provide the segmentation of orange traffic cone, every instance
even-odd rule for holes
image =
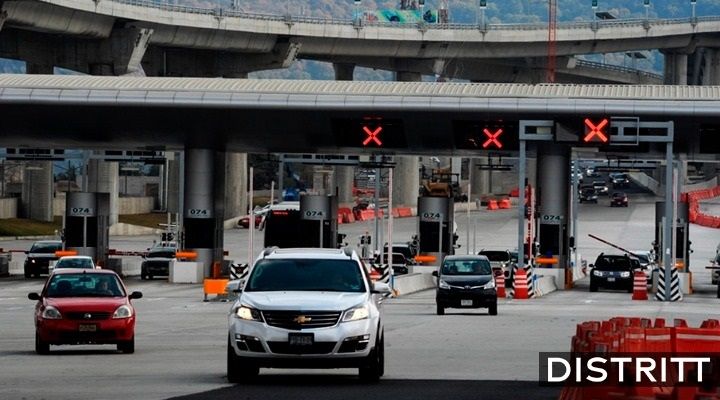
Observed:
[[[500,273],[496,275],[495,280],[496,286],[497,298],[505,298],[506,296],[505,283],[505,279],[504,275],[501,271]]]
[[[634,286],[633,291],[632,300],[648,300],[647,287],[647,279],[645,273],[642,271],[637,271],[634,275]]]
[[[494,200],[489,200],[488,203],[487,210],[498,210],[499,208],[497,201],[493,199]]]
[[[370,277],[373,282],[377,281],[381,278],[381,274],[373,267],[371,267]]]
[[[529,299],[528,286],[528,282],[526,273],[524,268],[518,268],[515,274],[514,281],[514,299]]]

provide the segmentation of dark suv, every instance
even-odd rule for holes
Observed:
[[[497,315],[497,296],[494,278],[490,262],[487,257],[476,255],[453,255],[445,258],[439,271],[433,271],[433,275],[438,277],[438,284],[436,294],[437,315],[444,315],[446,308],[489,308],[489,315]]]
[[[633,272],[635,268],[640,268],[639,262],[626,255],[608,255],[601,253],[597,258],[594,264],[590,264],[591,271],[590,276],[590,292],[596,292],[600,288],[607,288],[625,290],[632,294],[634,281]]]
[[[24,265],[24,274],[25,278],[31,278],[31,277],[49,273],[49,266],[50,262],[58,260],[58,257],[55,252],[62,249],[62,241],[56,240],[35,241],[28,252],[26,252],[27,256]]]
[[[141,279],[152,279],[156,276],[169,276],[170,263],[175,259],[176,253],[176,247],[173,245],[162,245],[151,248],[146,256],[145,255],[141,267]]]

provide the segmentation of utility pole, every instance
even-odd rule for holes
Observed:
[[[556,43],[557,13],[557,0],[548,0],[548,37],[547,60],[547,83],[555,83],[556,61],[557,52]]]

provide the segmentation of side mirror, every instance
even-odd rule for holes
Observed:
[[[569,239],[569,247],[571,248],[575,248],[575,237],[572,237],[572,235]]]
[[[29,300],[33,300],[37,301],[41,299],[41,298],[40,294],[32,292],[34,293],[28,293],[28,298]]]
[[[391,289],[387,283],[380,282],[376,282],[373,284],[373,288],[372,292],[375,293],[383,294],[387,294],[391,293]]]
[[[439,271],[435,270],[433,271],[432,272],[432,276],[437,277],[438,277],[438,272]]]
[[[24,251],[25,254],[29,254],[31,252],[27,251]]]
[[[133,291],[129,296],[129,299],[139,299],[143,297],[143,296],[142,292],[137,291]]]
[[[591,268],[594,268],[594,264],[589,264],[590,269]]]

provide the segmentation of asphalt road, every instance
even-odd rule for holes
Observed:
[[[403,399],[505,399],[509,398],[556,399],[559,389],[538,387],[538,352],[568,351],[576,323],[621,315],[654,318],[684,318],[695,327],[720,305],[704,265],[714,252],[719,237],[716,230],[692,226],[691,233],[696,293],[677,303],[631,301],[627,293],[616,291],[587,292],[587,278],[572,290],[559,292],[534,300],[500,300],[498,317],[490,317],[485,310],[471,311],[450,310],[446,316],[436,316],[432,290],[386,301],[386,375],[379,385],[361,385],[354,370],[313,371],[262,370],[259,381],[249,386],[231,386],[225,380],[226,315],[231,304],[219,302],[203,302],[201,285],[172,285],[162,280],[142,281],[136,277],[126,279],[130,290],[141,290],[146,297],[135,301],[138,312],[135,355],[118,354],[112,346],[51,347],[51,356],[34,355],[32,304],[26,293],[41,289],[42,280],[25,280],[17,276],[0,280],[0,399],[92,399],[241,398],[353,399],[380,396]],[[581,205],[578,248],[584,257],[591,259],[608,248],[585,235],[592,232],[608,240],[637,249],[646,249],[653,237],[654,199],[635,195],[629,208],[610,208],[604,203]],[[513,248],[516,239],[514,211],[473,212],[470,226],[476,226],[476,248]],[[234,258],[247,257],[247,230],[226,231],[226,246]],[[113,247],[141,249],[151,238],[112,238]],[[396,220],[395,230],[398,238],[409,238],[415,227],[413,219]],[[362,223],[341,226],[351,242],[370,227]],[[465,222],[458,217],[460,239],[464,240]],[[0,247],[28,244],[15,242]]]

